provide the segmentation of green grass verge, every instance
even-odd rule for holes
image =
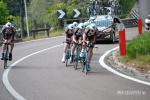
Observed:
[[[147,32],[143,35],[138,36],[132,40],[128,42],[127,47],[127,55],[124,57],[120,59],[125,63],[129,64],[143,71],[147,71],[150,70],[150,32]]]

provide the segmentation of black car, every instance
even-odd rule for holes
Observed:
[[[96,41],[107,40],[111,40],[111,42],[115,43],[113,42],[118,41],[119,37],[119,25],[123,24],[119,18],[115,16],[107,15],[98,15],[100,16],[96,16],[95,22],[98,30],[97,39]]]

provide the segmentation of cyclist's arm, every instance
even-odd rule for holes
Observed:
[[[73,41],[76,42],[76,34],[75,36],[76,32],[76,30],[73,34]]]
[[[93,40],[93,44],[95,44],[96,43],[97,31],[96,29],[95,34]]]
[[[67,31],[68,33],[68,29],[66,30],[65,31],[66,36],[65,37],[66,41],[70,39],[68,36]]]
[[[94,35],[93,42],[94,45],[96,42],[96,35]]]
[[[9,41],[8,39],[9,43],[14,41],[15,32],[16,32],[15,28],[12,28],[12,33],[10,38]]]
[[[3,42],[6,41],[5,34],[5,29],[3,29],[2,32],[2,40]]]

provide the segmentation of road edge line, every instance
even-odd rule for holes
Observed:
[[[14,97],[16,98],[14,99],[21,100],[27,100],[17,92],[12,86],[9,81],[8,76],[8,75],[10,71],[15,65],[28,58],[32,56],[46,51],[52,49],[62,46],[62,43],[61,45],[57,45],[44,49],[33,53],[21,58],[20,59],[16,61],[7,68],[9,69],[5,69],[3,73],[2,80],[4,85],[10,94]]]
[[[119,46],[114,48],[110,50],[109,50],[102,55],[99,60],[99,62],[101,66],[114,74],[115,74],[129,80],[131,80],[135,82],[139,83],[150,86],[150,83],[136,78],[129,76],[117,71],[114,69],[110,67],[106,64],[105,64],[104,60],[107,55],[113,51],[117,50],[118,48],[119,50]]]
[[[26,41],[18,42],[14,44],[19,44],[26,43],[39,41],[51,39],[60,38],[65,36],[56,36],[54,37],[45,38],[41,39],[38,39]]]

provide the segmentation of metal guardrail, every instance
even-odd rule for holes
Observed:
[[[121,19],[126,28],[135,27],[137,27],[137,19]]]
[[[36,32],[45,31],[48,38],[49,36],[49,32],[51,28],[42,28],[38,29],[34,29],[29,32],[33,33],[33,37],[35,40],[36,36]]]

